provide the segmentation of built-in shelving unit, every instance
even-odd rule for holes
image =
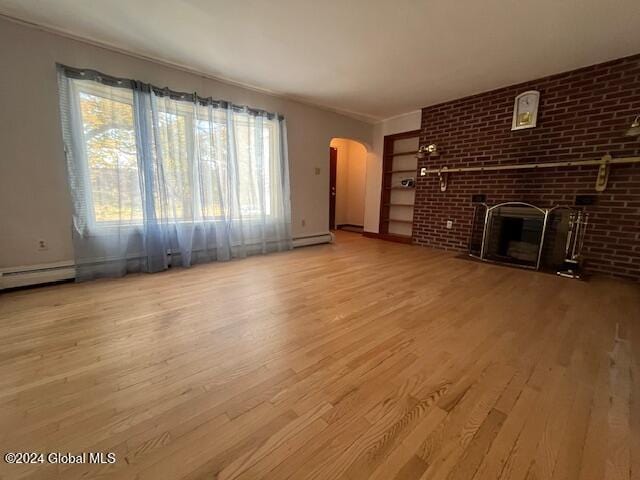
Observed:
[[[418,153],[418,152],[417,148],[416,150],[408,151],[399,151],[395,153],[387,154],[384,155],[392,157],[395,156],[410,155],[414,155]]]
[[[411,243],[413,220],[413,210],[415,198],[415,187],[405,187],[401,185],[402,180],[411,178],[415,181],[417,174],[417,163],[416,154],[418,150],[420,130],[385,136],[384,141],[382,190],[381,199],[379,235],[383,239]]]

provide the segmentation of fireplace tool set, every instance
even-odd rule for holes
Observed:
[[[588,213],[578,210],[570,212],[569,221],[569,228],[565,250],[565,257],[563,265],[556,273],[560,276],[569,278],[580,279],[582,274],[582,255],[581,255],[583,247],[585,234],[588,221]]]

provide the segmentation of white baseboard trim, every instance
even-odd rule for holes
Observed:
[[[39,284],[61,281],[75,278],[75,267],[72,261],[58,262],[28,266],[13,267],[0,270],[0,290]]]
[[[75,278],[75,267],[73,261],[64,261],[26,266],[19,266],[0,269],[0,290],[67,280]],[[301,237],[293,239],[293,244],[294,248],[302,247],[333,242],[335,236],[330,232]]]
[[[327,243],[332,243],[334,240],[334,234],[330,232],[315,234],[307,236],[294,238],[293,243],[294,248],[296,248]]]

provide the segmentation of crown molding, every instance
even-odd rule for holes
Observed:
[[[395,115],[385,118],[378,120],[376,123],[380,124],[397,119],[403,117],[413,114],[420,113],[421,115],[422,109],[416,109],[408,112]]]

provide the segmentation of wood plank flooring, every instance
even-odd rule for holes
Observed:
[[[114,452],[116,464],[0,464],[1,479],[356,479],[640,479],[640,285],[599,278],[585,282],[458,259],[450,253],[367,238],[339,231],[337,243],[152,275],[134,275],[121,279],[55,286],[0,294],[0,452]]]

